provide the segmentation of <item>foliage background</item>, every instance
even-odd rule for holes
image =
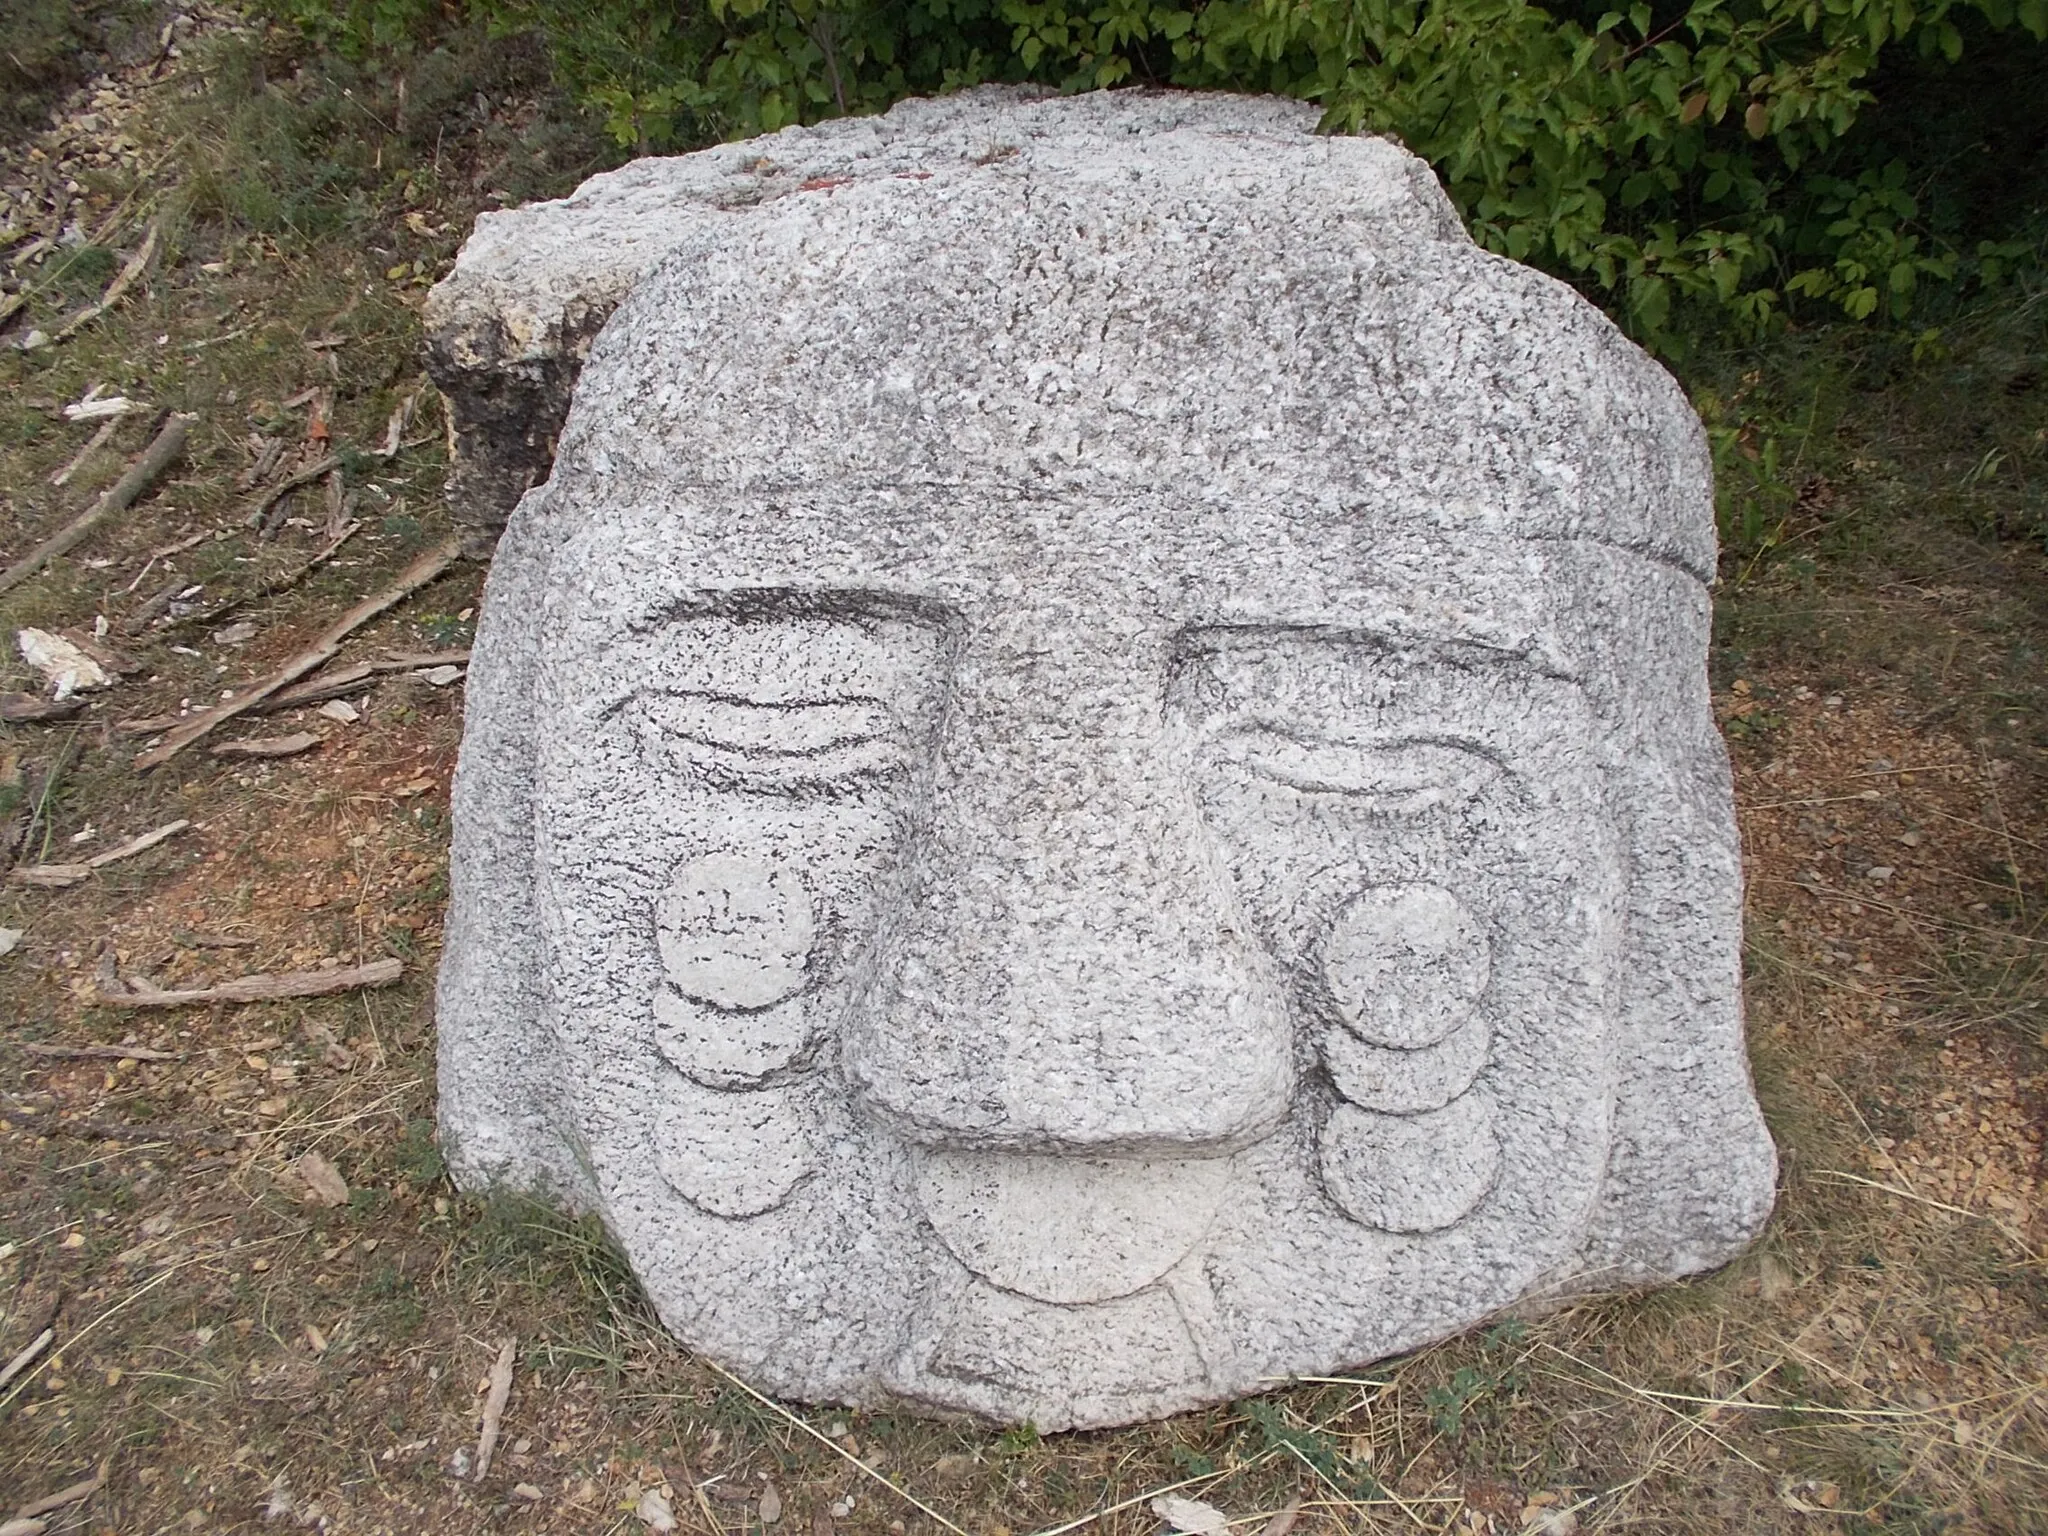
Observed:
[[[1650,347],[1679,358],[1719,331],[1751,336],[1824,315],[1927,329],[1946,309],[2042,263],[2048,139],[2048,0],[1668,0],[1607,10],[1605,0],[1077,0],[289,0],[275,0],[284,16],[324,45],[360,59],[428,48],[458,20],[540,39],[562,84],[600,116],[615,142],[636,152],[686,148],[989,81],[1035,81],[1073,90],[1144,84],[1276,92],[1318,104],[1326,130],[1390,133],[1434,164],[1481,244],[1574,281]]]

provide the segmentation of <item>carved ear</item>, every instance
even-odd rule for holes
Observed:
[[[1713,728],[1706,695],[1707,597],[1697,581],[1663,567],[1657,574],[1638,573],[1635,605],[1612,631],[1616,640],[1635,639],[1613,704],[1621,727],[1615,779],[1620,806],[1632,830],[1625,944],[1615,996],[1615,1078],[1610,1156],[1599,1199],[1591,1213],[1576,1273],[1557,1277],[1560,1290],[1603,1288],[1701,1271],[1728,1261],[1761,1230],[1771,1210],[1775,1184],[1776,1152],[1755,1100],[1744,1045],[1740,963],[1742,886],[1731,777],[1724,745]]]
[[[544,986],[534,884],[535,677],[540,661],[543,602],[549,571],[549,504],[544,486],[523,497],[496,551],[485,592],[468,682],[464,740],[452,798],[451,896],[437,996],[439,1122],[444,1153],[457,1184],[470,1190],[497,1184],[541,1192],[579,1208],[594,1208],[597,1196],[582,1151],[564,1138],[570,1121],[558,1104],[565,1078],[552,1032],[544,1027]]]

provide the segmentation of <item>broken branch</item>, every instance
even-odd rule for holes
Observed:
[[[299,565],[273,579],[262,582],[252,591],[232,596],[211,607],[176,620],[177,624],[210,625],[229,614],[252,603],[276,596],[295,586],[334,555],[363,525],[353,519],[333,535],[327,544]]]
[[[179,1053],[161,1051],[145,1047],[126,1045],[69,1046],[37,1043],[23,1043],[20,1047],[26,1054],[53,1059],[90,1059],[133,1060],[147,1062],[162,1062],[182,1059]]]
[[[114,415],[105,421],[91,438],[65,466],[51,477],[51,486],[60,488],[67,484],[89,457],[96,452],[110,440],[120,425],[120,416]]]
[[[252,505],[244,520],[246,527],[260,527],[270,509],[277,501],[294,490],[320,479],[343,464],[340,455],[329,455],[265,490]]]
[[[104,1464],[94,1475],[22,1506],[17,1510],[15,1518],[23,1520],[32,1519],[83,1500],[98,1490],[105,1482],[106,1470]]]
[[[48,562],[79,544],[101,521],[132,504],[182,450],[193,415],[174,413],[137,461],[92,507],[0,574],[0,592],[5,592],[32,576]]]
[[[146,851],[189,827],[190,819],[179,819],[100,854],[82,863],[66,864],[40,864],[15,870],[12,877],[24,883],[51,888],[61,888],[82,882],[98,869]]]
[[[272,1001],[287,998],[324,995],[355,989],[385,986],[398,981],[404,966],[398,958],[386,958],[360,966],[326,970],[250,975],[211,987],[169,990],[131,983],[124,992],[99,989],[96,1000],[103,1005],[128,1008],[174,1007],[218,1003],[242,1003]]]
[[[66,341],[81,328],[109,310],[118,302],[146,268],[155,254],[159,236],[159,224],[152,222],[141,245],[112,281],[102,297],[63,323],[51,338],[53,344]]]
[[[237,698],[215,706],[171,731],[160,745],[138,755],[134,764],[138,771],[148,771],[164,763],[226,722],[334,659],[343,640],[367,622],[374,619],[444,573],[461,553],[459,541],[450,539],[421,557],[384,591],[363,600],[347,612],[311,646]]]
[[[0,1369],[0,1389],[3,1389],[32,1364],[54,1338],[54,1328],[47,1327]]]

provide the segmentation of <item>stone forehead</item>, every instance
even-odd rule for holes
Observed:
[[[1134,497],[1172,504],[1171,528],[1250,533],[1271,514],[1328,528],[1431,527],[1446,533],[1592,540],[1636,551],[1709,579],[1714,558],[1700,428],[1672,379],[1564,285],[1476,249],[1423,164],[1387,141],[1315,137],[1303,115],[1210,98],[1131,97],[1015,105],[1007,116],[1042,130],[994,135],[989,155],[836,180],[693,224],[600,336],[580,381],[557,469],[556,490],[578,515],[692,486],[733,506],[695,516],[706,548],[743,536],[744,501],[835,486],[898,496],[847,495],[843,517],[944,521],[945,490],[1062,502],[1123,518]]]

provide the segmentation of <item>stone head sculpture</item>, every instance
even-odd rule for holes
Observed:
[[[526,495],[499,549],[478,639],[456,807],[455,896],[441,986],[443,1128],[459,1178],[535,1186],[602,1214],[673,1331],[771,1391],[859,1404],[897,1402],[1065,1427],[1149,1417],[1414,1347],[1527,1298],[1688,1274],[1731,1257],[1768,1214],[1775,1166],[1743,1062],[1737,968],[1739,884],[1728,773],[1704,686],[1713,528],[1702,434],[1674,382],[1566,287],[1474,248],[1424,165],[1385,141],[1317,138],[1299,107],[1223,98],[1113,96],[1006,105],[1002,140],[920,169],[834,181],[702,220],[609,321],[584,368],[550,481]]]

